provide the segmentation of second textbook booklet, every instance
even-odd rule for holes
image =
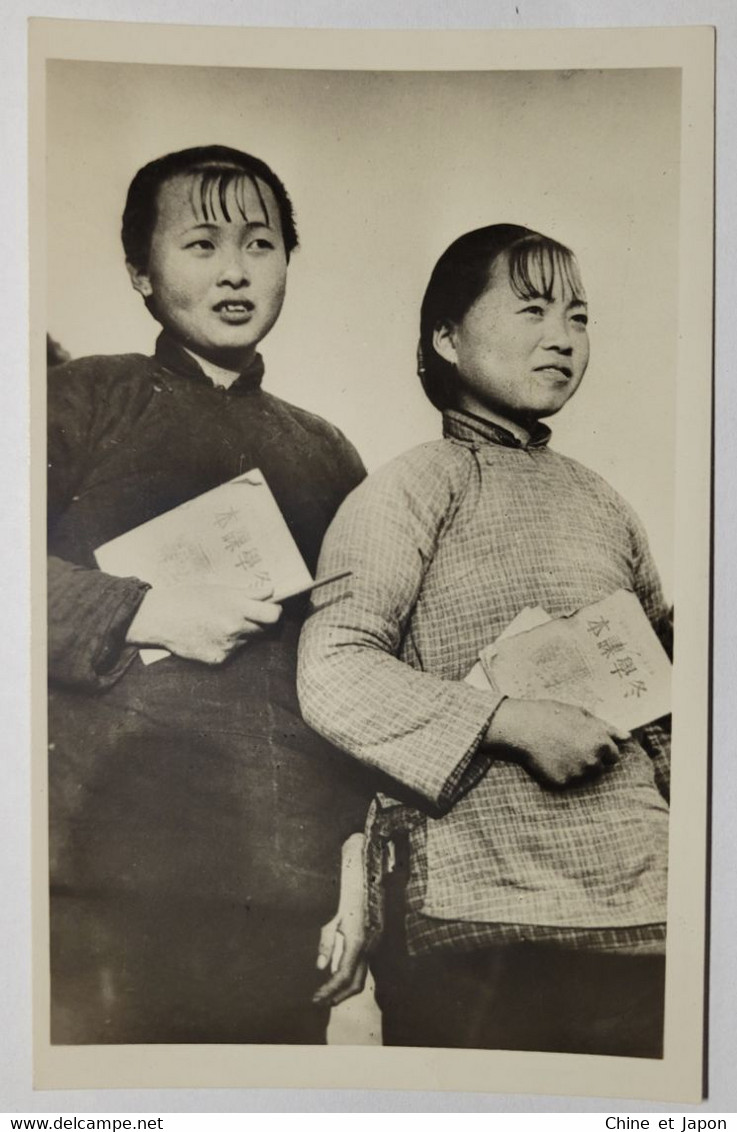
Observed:
[[[493,643],[484,649],[466,680],[478,687],[490,687],[514,698],[547,699],[578,705],[610,723],[629,731],[671,713],[671,664],[634,593],[620,589],[613,594],[566,617],[551,618],[542,608],[525,608]]]

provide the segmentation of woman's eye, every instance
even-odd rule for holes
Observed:
[[[273,242],[269,239],[264,237],[260,237],[251,241],[248,248],[259,250],[273,250],[274,246]]]
[[[214,250],[214,245],[211,240],[203,238],[189,243],[184,246],[188,249],[205,250],[207,251]]]
[[[575,323],[584,327],[588,325],[588,315],[584,313],[580,313],[572,316],[571,320]]]
[[[544,308],[540,305],[536,304],[532,304],[523,308],[521,313],[530,313],[537,316],[542,316],[544,313]]]

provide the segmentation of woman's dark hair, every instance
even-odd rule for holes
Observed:
[[[434,333],[440,326],[458,324],[489,284],[494,264],[503,254],[507,260],[511,287],[523,300],[535,297],[551,299],[556,280],[560,277],[576,298],[583,300],[584,294],[575,258],[568,248],[554,240],[525,227],[509,224],[497,224],[466,233],[451,244],[438,261],[433,271],[422,302],[418,354],[418,371],[425,392],[432,404],[441,411],[455,406],[458,392],[458,379],[454,367],[437,353],[433,344]]]
[[[227,190],[231,183],[237,184],[245,175],[251,180],[260,197],[256,177],[270,187],[277,202],[287,259],[298,243],[298,239],[292,204],[283,184],[266,163],[251,155],[226,146],[212,145],[191,148],[166,155],[147,164],[137,172],[130,185],[122,220],[122,241],[127,261],[138,271],[147,271],[152,237],[157,220],[157,203],[159,190],[164,183],[177,175],[201,174],[198,193],[203,214],[207,219],[215,201],[226,219],[230,219],[227,207]],[[269,215],[262,200],[263,211]],[[236,192],[237,202],[242,197]]]

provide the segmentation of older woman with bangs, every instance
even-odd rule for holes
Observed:
[[[627,504],[596,474],[549,448],[550,429],[541,421],[564,408],[584,377],[589,355],[586,299],[575,256],[558,242],[517,225],[496,225],[468,233],[451,245],[434,267],[421,313],[420,374],[426,394],[443,415],[443,439],[413,449],[368,478],[343,504],[322,547],[321,572],[352,571],[351,580],[325,586],[303,631],[300,664],[300,698],[307,721],[356,758],[393,776],[401,802],[380,795],[375,807],[370,862],[383,856],[384,929],[374,962],[386,1044],[543,1050],[656,1057],[662,1055],[668,808],[666,799],[668,733],[661,724],[630,735],[577,707],[551,700],[514,700],[463,682],[480,653],[525,606],[542,605],[552,616],[565,616],[622,588],[633,590],[662,640],[669,634],[669,613],[641,524]]]

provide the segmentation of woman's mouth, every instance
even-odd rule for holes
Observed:
[[[573,371],[570,367],[563,365],[551,365],[535,367],[535,371],[549,376],[559,380],[561,379],[570,380],[573,375]]]
[[[216,313],[227,322],[240,322],[250,320],[255,308],[252,300],[244,300],[230,299],[228,300],[223,300],[214,305],[213,310]]]

